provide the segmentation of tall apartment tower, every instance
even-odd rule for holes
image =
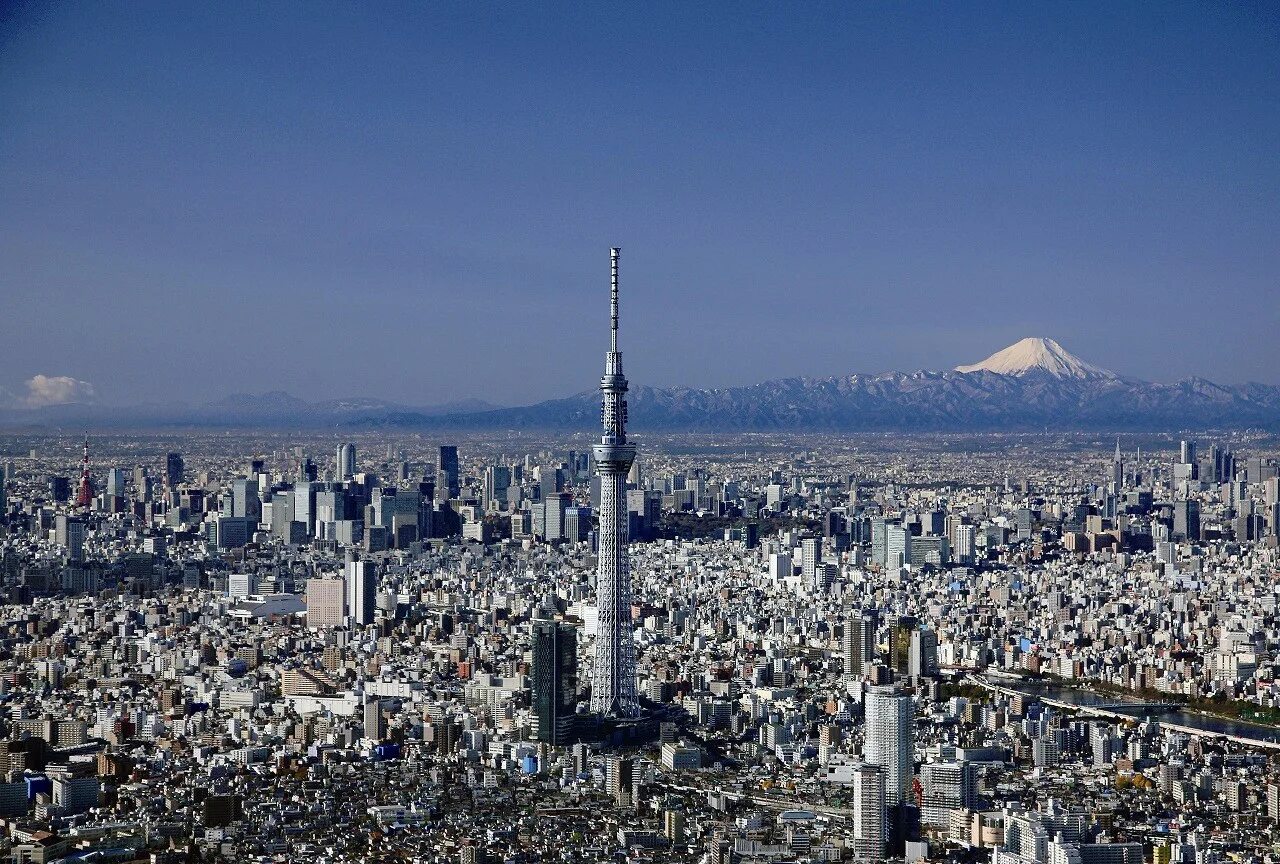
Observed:
[[[942,827],[949,825],[951,813],[957,810],[972,810],[977,800],[977,765],[966,761],[931,762],[922,766],[921,774],[923,796],[921,818],[922,823],[927,826]]]
[[[881,767],[885,774],[885,798],[887,806],[897,806],[907,801],[911,790],[912,738],[913,711],[910,696],[899,693],[894,685],[871,687],[866,696],[866,726],[865,757],[868,762]]]
[[[339,482],[345,482],[351,480],[356,472],[356,449],[354,443],[344,443],[337,446],[335,466],[335,479]]]
[[[853,858],[857,861],[876,861],[885,859],[889,832],[885,796],[885,771],[877,765],[863,763],[855,767],[852,788],[853,808],[852,843]]]
[[[621,353],[618,349],[618,264],[620,248],[611,248],[611,341],[601,382],[603,435],[593,451],[601,482],[598,549],[597,596],[599,619],[595,648],[591,710],[603,716],[622,719],[635,717],[640,713],[635,683],[635,652],[631,622],[631,587],[628,550],[628,516],[626,504],[626,478],[635,459],[636,446],[627,442],[625,432],[628,383],[623,373]]]
[[[874,658],[877,626],[875,613],[869,610],[855,611],[845,620],[842,642],[842,653],[844,673],[860,676],[866,673]]]
[[[381,699],[366,694],[363,709],[363,719],[364,737],[372,741],[380,741],[386,736],[386,725],[383,713],[383,703]]]

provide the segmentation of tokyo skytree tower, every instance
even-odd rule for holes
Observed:
[[[591,704],[592,711],[606,717],[621,719],[635,718],[640,713],[635,682],[635,648],[633,639],[631,583],[628,549],[628,516],[626,502],[626,479],[636,454],[635,445],[627,443],[625,429],[627,410],[625,395],[628,389],[618,345],[618,262],[621,248],[611,248],[611,341],[601,382],[603,435],[593,449],[601,481],[598,545],[597,598],[599,621],[596,639]]]

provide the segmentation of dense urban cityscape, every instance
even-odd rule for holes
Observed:
[[[254,433],[112,434],[93,440],[19,431],[5,437],[0,795],[5,847],[14,862],[97,861],[605,861],[990,861],[994,864],[1186,864],[1270,860],[1280,805],[1280,686],[1275,679],[1280,471],[1274,437],[1230,432],[1224,440],[1114,440],[1053,434],[942,436],[656,436],[641,447],[627,435],[627,384],[619,344],[619,250],[611,250],[611,326],[598,441],[474,436],[446,444],[411,436]],[[1002,374],[1052,377],[1087,373],[1038,352],[998,354]]]
[[[1277,473],[1269,439],[1107,453],[1093,441],[1047,436],[953,436],[897,441],[840,437],[646,440],[626,482],[635,689],[651,731],[612,741],[589,700],[602,615],[595,599],[600,488],[590,450],[519,437],[434,446],[417,436],[386,442],[370,434],[336,446],[319,436],[186,435],[182,452],[163,437],[118,435],[91,440],[86,475],[73,474],[83,444],[66,436],[12,435],[5,444],[2,807],[13,860],[216,860],[611,860],[620,854],[664,860],[854,860],[995,857],[1007,862],[1264,860],[1280,798],[1275,606]]]
[[[0,0],[0,864],[1280,864],[1280,2],[648,2]]]

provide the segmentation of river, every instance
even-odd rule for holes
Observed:
[[[1254,743],[1271,748],[1280,748],[1280,727],[1206,715],[1184,709],[1171,709],[1152,714],[1153,718],[1165,725],[1181,727],[1194,734],[1228,736],[1246,743]],[[1133,697],[1115,696],[1058,684],[999,678],[982,679],[989,685],[1008,691],[1014,691],[1064,703],[1087,710],[1092,706],[1107,705],[1107,710],[1125,714],[1132,713],[1136,718],[1143,714],[1144,701]],[[1132,710],[1127,706],[1115,706],[1120,701],[1132,703]]]

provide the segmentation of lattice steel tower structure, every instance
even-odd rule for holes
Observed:
[[[83,455],[81,465],[81,472],[77,488],[75,503],[76,507],[87,509],[91,507],[95,492],[89,469],[89,441],[86,433],[83,448]]]
[[[618,345],[618,262],[621,248],[611,248],[611,341],[601,382],[603,435],[593,451],[601,479],[597,578],[596,583],[599,620],[596,638],[591,703],[592,711],[608,718],[629,719],[640,715],[635,682],[635,651],[631,621],[631,584],[628,550],[628,517],[626,503],[626,478],[635,458],[636,448],[626,440],[627,405],[625,395],[628,389]]]

